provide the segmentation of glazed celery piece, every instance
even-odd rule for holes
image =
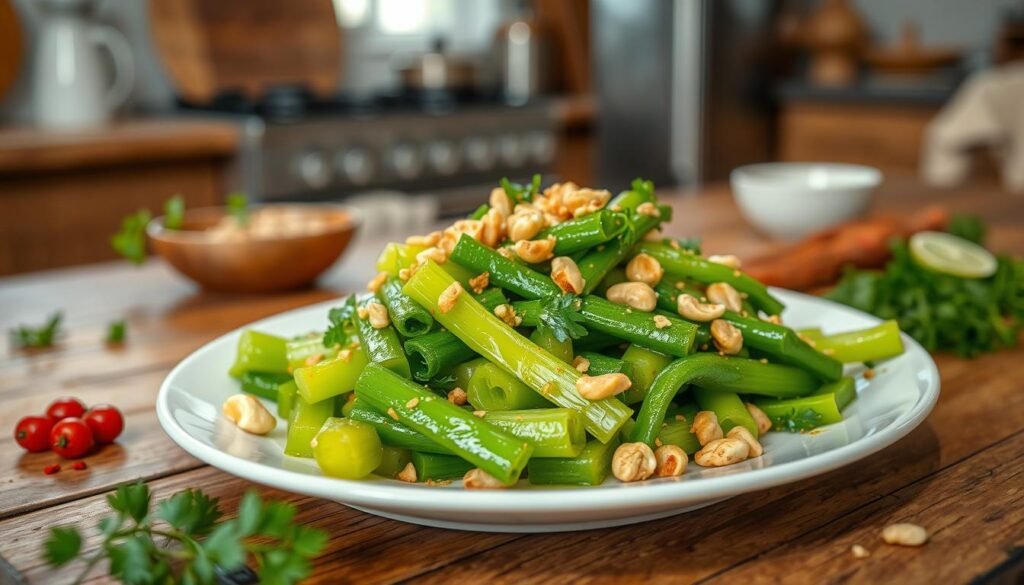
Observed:
[[[696,388],[694,392],[694,397],[702,410],[715,412],[723,432],[727,433],[736,426],[744,426],[755,438],[759,435],[757,425],[743,402],[736,393]]]
[[[319,402],[354,390],[356,380],[367,363],[368,359],[365,350],[358,346],[346,350],[330,361],[321,362],[315,365],[296,369],[293,373],[299,396],[304,400],[311,403]]]
[[[367,403],[373,409],[388,415],[473,464],[505,484],[515,483],[534,450],[528,443],[484,421],[470,413],[376,363],[369,363],[355,385],[358,399]],[[427,268],[421,268],[416,274],[422,273]]]
[[[484,362],[471,366],[473,371],[463,388],[467,393],[468,401],[475,409],[489,411],[527,409],[551,407],[551,403],[506,370],[490,362],[485,358],[480,358]]]
[[[771,360],[800,367],[809,371],[826,381],[835,381],[841,379],[843,366],[839,360],[817,351],[807,343],[793,329],[761,320],[755,317],[746,317],[728,310],[723,318],[739,329],[743,337],[744,347],[756,350],[768,355]]]
[[[410,451],[406,449],[388,446],[382,446],[381,463],[373,470],[373,474],[383,477],[389,478],[393,478],[406,467],[407,464],[411,462],[411,455]]]
[[[353,317],[361,344],[362,349],[371,362],[378,363],[407,378],[411,377],[411,371],[409,363],[399,337],[393,325],[388,325],[380,329],[373,328],[368,318],[360,318],[358,314]],[[371,294],[359,296],[357,303],[359,307],[364,308],[375,302],[379,302],[376,296]]]
[[[406,338],[411,338],[428,333],[433,326],[433,319],[429,313],[406,296],[401,290],[403,285],[401,281],[392,277],[383,283],[378,292],[388,310],[390,320],[401,335]]]
[[[901,355],[904,349],[897,320],[889,320],[869,328],[829,335],[822,334],[820,330],[804,330],[799,333],[812,342],[815,349],[843,363],[852,363],[878,361]]]
[[[574,357],[572,340],[569,337],[561,341],[549,330],[545,328],[539,327],[530,334],[529,339],[562,361],[567,363],[571,363]]]
[[[289,372],[286,354],[286,339],[254,330],[245,330],[239,338],[235,360],[228,373],[233,377],[240,378],[244,373],[252,371],[270,373],[285,373]]]
[[[451,371],[455,378],[454,383],[455,386],[464,390],[468,388],[471,379],[479,367],[491,363],[485,358],[479,357],[474,359],[469,360],[458,365]]]
[[[532,458],[560,457],[577,457],[586,444],[586,435],[580,415],[575,411],[564,408],[542,408],[527,410],[485,411],[484,420],[528,442],[534,447]]]
[[[278,373],[269,373],[249,371],[243,374],[240,381],[242,390],[247,393],[263,398],[274,401],[278,401],[278,389],[279,385],[291,379],[291,375],[286,373],[282,374]]]
[[[290,414],[293,408],[297,394],[297,386],[293,379],[279,385],[278,390],[277,415],[286,420],[290,419]]]
[[[560,288],[547,276],[503,256],[463,233],[452,251],[450,260],[479,273],[488,272],[490,283],[501,287],[526,298],[543,298],[563,294]]]
[[[634,377],[633,364],[620,359],[593,352],[589,352],[585,351],[578,354],[589,361],[589,367],[586,373],[589,375],[594,376],[612,373],[623,373],[632,380],[636,384]]]
[[[627,224],[625,214],[607,210],[601,210],[579,218],[566,221],[546,229],[533,238],[539,240],[551,235],[556,238],[554,253],[557,256],[563,256],[592,248],[605,242],[622,233]]]
[[[642,401],[658,373],[670,364],[673,357],[632,343],[626,350],[622,357],[623,361],[631,366],[633,385],[621,395],[621,400],[627,404],[634,404]]]
[[[691,422],[689,419],[685,421],[666,420],[663,424],[657,436],[660,440],[662,444],[674,445],[679,447],[685,451],[690,456],[701,448],[701,446],[695,434],[691,432]]]
[[[386,272],[389,276],[398,277],[401,269],[408,268],[416,263],[416,255],[426,249],[425,247],[393,242],[386,245],[379,257],[376,264],[376,268],[378,272]]]
[[[474,464],[454,455],[446,455],[430,453],[412,452],[409,456],[417,473],[417,481],[421,482],[428,481],[443,481],[460,479],[470,470],[474,468]]]
[[[841,411],[847,407],[857,396],[855,379],[844,375],[840,380],[824,384],[812,395],[826,395],[830,394],[834,395],[838,409]]]
[[[381,413],[367,406],[360,405],[358,403],[349,410],[346,417],[373,425],[383,444],[393,447],[403,448],[413,451],[427,452],[452,455],[451,450],[434,442],[422,434],[396,421],[386,414]]]
[[[753,402],[772,420],[774,430],[792,432],[800,432],[809,431],[821,426],[840,422],[842,417],[836,393],[828,393],[797,398],[772,400],[757,399]]]
[[[382,462],[383,449],[380,440],[372,426],[365,423],[344,418],[329,417],[324,422],[321,428],[311,442],[313,457],[324,475],[337,478],[354,480],[364,478],[374,471]]]
[[[325,421],[334,414],[334,400],[329,399],[313,403],[306,402],[301,396],[296,396],[290,415],[285,448],[285,454],[293,456],[307,458],[313,458],[312,439],[318,434]]]
[[[653,445],[670,403],[683,386],[690,384],[717,390],[782,397],[791,397],[809,394],[818,388],[818,382],[811,374],[796,368],[773,364],[764,364],[758,361],[709,353],[697,353],[674,361],[658,374],[651,386],[636,418],[637,423],[631,436],[632,440]]]
[[[646,253],[658,260],[667,274],[676,277],[692,279],[707,284],[722,282],[730,284],[738,291],[746,294],[754,307],[771,315],[778,315],[785,306],[769,294],[766,287],[754,278],[728,266],[712,262],[702,257],[682,249],[678,250],[664,244],[655,242],[642,242],[638,247],[638,251]]]
[[[419,337],[406,341],[404,349],[407,356],[414,379],[425,382],[440,374],[449,371],[457,365],[473,358],[477,354],[449,331],[435,331]]]
[[[287,340],[285,345],[289,371],[293,371],[298,368],[310,365],[317,362],[330,359],[336,356],[341,348],[337,345],[327,348],[323,343],[323,333],[315,333]]]
[[[532,389],[557,405],[579,411],[584,417],[587,431],[600,440],[608,442],[631,414],[631,410],[614,398],[592,401],[583,398],[576,389],[576,382],[580,376],[579,372],[524,337],[496,317],[468,295],[460,294],[452,307],[445,313],[438,308],[438,297],[455,281],[433,262],[428,262],[406,284],[405,293],[433,312],[435,319],[475,351],[514,375]]]
[[[613,455],[621,442],[617,435],[605,444],[595,439],[588,442],[579,455],[573,458],[539,458],[531,459],[528,466],[528,479],[532,485],[583,485],[588,486],[601,485],[610,473]]]

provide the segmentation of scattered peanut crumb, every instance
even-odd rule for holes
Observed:
[[[761,358],[760,357],[759,362],[763,364],[767,364],[769,363],[767,359],[768,358]]]
[[[414,465],[410,462],[396,475],[396,479],[410,483],[417,483],[417,473]]]
[[[685,423],[686,422],[686,418],[684,415],[680,414],[676,414],[674,418],[676,421]]]
[[[466,404],[468,397],[467,393],[462,389],[457,387],[447,393],[447,400],[453,404],[460,406]]]
[[[368,291],[376,293],[388,278],[388,274],[385,272],[379,272],[367,285],[367,289]]]
[[[316,353],[308,356],[304,362],[305,366],[311,366],[315,365],[321,361],[324,357],[322,353]]]
[[[479,418],[484,418],[486,415],[486,411],[482,410],[477,410],[472,412],[473,416],[475,416]]]
[[[397,421],[399,420],[399,416],[395,410],[393,408],[389,407],[386,412],[392,418]]]
[[[364,307],[361,306],[357,308],[357,315],[360,320],[363,320],[367,319],[368,315],[368,310]]]
[[[868,369],[864,371],[863,376],[865,379],[870,380],[874,379],[875,375],[875,371],[872,369]]]
[[[489,285],[489,272],[484,272],[479,275],[470,279],[468,282],[472,290],[477,294],[481,294]]]
[[[590,366],[590,361],[586,358],[582,356],[576,356],[572,363],[573,367],[580,373],[585,373],[589,370]]]
[[[414,409],[419,403],[419,397],[415,397],[411,399],[406,403],[406,408],[410,409]]]
[[[881,536],[883,540],[888,544],[903,546],[921,546],[927,542],[929,536],[927,531],[923,527],[910,523],[896,523],[885,527],[882,531]]]
[[[858,544],[854,544],[851,548],[852,555],[858,559],[862,559],[866,558],[870,556],[870,552],[864,547]]]
[[[656,315],[653,317],[653,321],[657,329],[663,329],[671,325],[671,321],[666,317],[662,315]]]

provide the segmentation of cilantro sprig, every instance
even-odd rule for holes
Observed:
[[[11,342],[14,347],[19,349],[38,348],[46,348],[52,346],[60,332],[60,324],[63,318],[63,314],[59,311],[52,314],[43,326],[35,327],[21,325],[11,330],[10,331]]]
[[[569,339],[578,339],[587,335],[587,331],[581,324],[585,319],[579,311],[583,301],[578,296],[571,294],[565,294],[547,298],[541,301],[540,310],[538,317],[540,329],[550,332],[558,341],[563,342]]]
[[[354,295],[350,295],[341,306],[330,309],[328,313],[328,318],[329,324],[323,338],[323,345],[327,347],[342,346],[348,344],[355,333],[353,325],[351,320],[356,311],[356,303]]]
[[[120,255],[137,265],[144,263],[146,259],[146,239],[145,230],[152,217],[151,213],[147,209],[142,209],[133,214],[126,216],[122,221],[121,230],[111,237],[111,245]]]
[[[98,525],[103,541],[95,552],[83,556],[81,531],[75,526],[53,527],[44,545],[43,559],[54,568],[80,559],[85,563],[80,579],[105,558],[110,576],[128,585],[176,582],[200,585],[217,583],[217,569],[229,571],[240,568],[251,560],[255,563],[260,583],[274,585],[295,583],[308,575],[311,561],[327,543],[323,532],[296,524],[294,505],[277,501],[264,502],[255,492],[247,492],[240,503],[236,519],[223,520],[218,498],[211,498],[201,491],[188,489],[175,494],[152,510],[152,498],[148,486],[141,482],[121,486],[106,499],[114,514],[102,519]]]

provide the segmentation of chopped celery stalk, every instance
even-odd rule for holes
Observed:
[[[246,372],[253,371],[271,373],[285,373],[289,372],[286,354],[286,340],[280,337],[252,330],[245,330],[239,337],[235,362],[228,371],[232,377],[239,378]]]
[[[842,418],[835,393],[798,397],[797,398],[773,400],[755,400],[755,404],[772,420],[773,430],[793,432],[800,432],[809,431],[821,426],[840,422]]]
[[[330,417],[326,419],[320,430],[312,441],[313,456],[321,470],[326,476],[346,479],[362,479],[374,471],[382,463],[382,445],[373,427],[365,423],[343,418]]]
[[[543,328],[537,328],[530,334],[529,339],[561,360],[566,363],[571,363],[574,357],[572,340],[568,337],[563,341],[559,341],[555,335],[550,330]]]
[[[382,453],[381,462],[373,471],[374,474],[382,477],[393,478],[405,468],[411,461],[410,452],[406,449],[387,446],[382,446]]]
[[[431,453],[411,452],[410,457],[417,473],[417,481],[442,481],[460,479],[470,470],[474,468],[473,464],[453,455],[444,455]]]
[[[447,331],[434,331],[405,342],[404,350],[407,356],[414,379],[424,382],[449,371],[457,365],[475,357],[476,353],[455,336]]]
[[[610,473],[612,458],[620,443],[617,436],[605,443],[595,440],[589,441],[577,457],[571,458],[541,458],[531,459],[528,466],[528,479],[532,485],[601,485]]]
[[[559,287],[547,276],[527,266],[518,263],[503,256],[494,250],[463,234],[450,254],[452,261],[471,270],[476,274],[487,272],[489,276],[489,282],[527,298],[544,298],[561,294]]]
[[[532,389],[557,405],[579,411],[583,414],[587,431],[600,440],[607,441],[616,435],[619,428],[631,414],[631,410],[614,398],[592,401],[582,398],[575,387],[580,373],[524,337],[495,316],[467,294],[460,294],[451,309],[443,313],[438,307],[438,297],[455,281],[432,261],[428,261],[406,284],[405,293],[433,312],[435,319],[475,351],[514,375]]]
[[[901,355],[904,349],[897,320],[888,320],[869,328],[829,335],[822,334],[820,330],[801,330],[800,335],[811,342],[815,349],[843,363],[852,363],[878,361]]]
[[[658,436],[662,444],[674,445],[679,447],[685,451],[690,456],[702,447],[701,446],[695,434],[691,432],[691,422],[685,421],[667,420],[660,429]]]
[[[301,396],[297,395],[290,414],[285,451],[286,455],[308,458],[313,458],[312,439],[317,435],[326,420],[334,414],[334,401],[329,399],[313,403],[306,402]]]
[[[534,448],[533,457],[576,457],[586,444],[586,435],[580,415],[575,411],[564,408],[544,408],[542,409],[498,411],[489,411],[483,416],[484,420],[530,443]]]
[[[413,451],[428,452],[442,454],[452,454],[451,450],[429,439],[422,434],[396,421],[390,417],[364,405],[360,405],[357,398],[355,405],[349,411],[348,415],[351,419],[365,422],[374,426],[383,444],[390,446],[408,449]]]
[[[411,378],[411,371],[409,363],[397,332],[392,324],[379,329],[374,327],[370,322],[369,318],[362,318],[358,314],[353,318],[363,350],[370,361],[374,363],[378,363],[406,378]],[[365,308],[371,304],[379,302],[376,296],[372,294],[360,295],[357,301],[360,308]]]
[[[758,437],[758,429],[756,423],[743,402],[736,393],[696,388],[693,394],[702,410],[714,412],[718,419],[719,424],[723,432],[727,433],[736,426],[744,426],[754,437]]]
[[[423,434],[429,439],[449,449],[505,484],[515,483],[534,450],[528,443],[486,422],[472,414],[378,364],[370,362],[365,368],[356,385],[358,400],[365,401],[372,408]],[[418,275],[426,268],[421,268]]]
[[[268,373],[250,371],[243,374],[241,378],[241,389],[245,392],[266,399],[274,401],[278,401],[278,388],[280,384],[291,379],[291,374]]]
[[[455,377],[455,386],[464,390],[468,388],[470,381],[478,368],[486,364],[491,364],[486,358],[481,357],[467,361],[460,364],[453,369],[453,373]]]
[[[342,417],[349,418],[352,411],[358,404],[357,399],[354,392],[345,396],[344,402],[341,406],[340,412]],[[336,411],[337,409],[337,403],[336,405]]]
[[[495,410],[504,410],[527,409],[551,407],[551,403],[542,396],[531,389],[517,378],[500,367],[481,358],[486,362],[473,367],[473,372],[467,384],[462,388],[466,391],[469,403],[476,409],[488,411]]]
[[[340,347],[336,346],[328,348],[322,344],[323,334],[317,334],[288,340],[285,345],[289,371],[293,371],[298,368],[334,358],[339,353]]]
[[[366,353],[362,347],[353,347],[345,350],[334,359],[311,366],[296,369],[293,374],[298,388],[299,395],[307,402],[313,403],[328,399],[345,393],[354,389],[356,380],[367,363]]]
[[[277,413],[283,419],[288,420],[292,411],[297,393],[297,386],[293,379],[279,385],[278,390]]]
[[[406,296],[402,291],[402,282],[396,278],[390,278],[379,287],[379,295],[387,308],[390,320],[401,335],[407,339],[428,333],[433,326],[433,319],[428,312]]]
[[[837,406],[840,411],[844,410],[856,397],[856,384],[853,378],[849,377],[844,377],[837,381],[824,384],[816,391],[811,395],[820,395],[833,394],[836,400]]]
[[[623,361],[631,366],[633,375],[630,377],[633,383],[631,387],[620,396],[621,400],[627,404],[634,404],[642,401],[658,373],[670,364],[673,358],[665,354],[637,345],[631,344],[626,350],[622,357]]]
[[[566,221],[546,229],[532,239],[543,240],[548,236],[554,236],[556,240],[554,255],[563,256],[590,249],[605,242],[618,235],[626,228],[627,221],[624,213],[612,211],[605,209],[582,217]]]
[[[401,269],[408,268],[416,263],[416,255],[426,249],[425,247],[392,242],[386,245],[379,257],[376,264],[376,268],[378,272],[384,272],[393,277],[398,277]]]

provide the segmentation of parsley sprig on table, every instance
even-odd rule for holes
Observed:
[[[63,317],[62,313],[58,311],[53,314],[42,327],[33,327],[21,325],[10,331],[11,341],[12,345],[18,349],[39,348],[51,347],[55,341],[60,331],[60,324]]]
[[[134,263],[140,265],[146,261],[146,239],[145,230],[147,225],[152,218],[151,214],[148,210],[142,209],[133,214],[126,216],[122,221],[121,230],[111,237],[111,245],[120,255]]]
[[[61,566],[81,558],[85,563],[79,581],[97,564],[106,558],[110,576],[130,585],[175,582],[198,585],[216,583],[217,568],[228,571],[239,568],[251,559],[255,562],[260,583],[267,585],[293,584],[308,575],[310,559],[318,554],[326,542],[326,534],[294,523],[295,508],[291,504],[275,501],[265,502],[254,492],[247,492],[240,503],[237,518],[223,521],[218,501],[197,490],[185,490],[160,503],[153,513],[149,487],[141,482],[121,486],[106,499],[115,514],[102,519],[98,525],[103,539],[97,551],[83,556],[81,531],[75,526],[53,528],[44,546],[44,558],[51,566]]]
[[[569,339],[578,339],[587,335],[587,331],[581,324],[584,320],[583,315],[579,312],[582,302],[578,296],[571,294],[565,294],[547,298],[541,301],[539,317],[539,328],[550,331],[558,341],[563,342]]]

